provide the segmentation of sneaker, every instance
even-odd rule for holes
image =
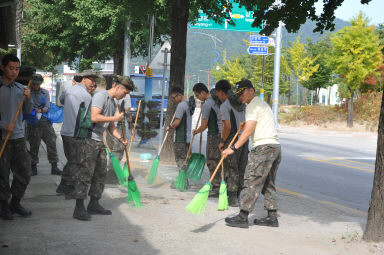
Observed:
[[[254,222],[255,225],[264,226],[275,227],[279,227],[279,225],[277,217],[270,217],[269,216],[259,219],[255,219]]]
[[[241,217],[239,214],[233,217],[227,217],[225,218],[225,222],[226,222],[228,226],[235,227],[244,228],[248,228],[248,220],[249,219]]]

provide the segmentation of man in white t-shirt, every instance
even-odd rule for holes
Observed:
[[[257,199],[261,192],[264,196],[264,207],[268,212],[268,216],[264,218],[254,220],[254,224],[263,226],[278,227],[277,212],[277,201],[275,181],[277,170],[281,160],[281,147],[278,141],[278,136],[272,112],[268,104],[255,95],[255,90],[252,84],[249,80],[242,80],[236,84],[236,91],[242,103],[247,103],[245,121],[243,131],[236,143],[230,148],[223,151],[222,155],[227,156],[232,154],[252,137],[252,149],[249,155],[248,164],[248,170],[244,180],[244,185],[240,195],[239,208],[240,206],[240,212],[237,216],[225,218],[227,225],[234,227],[248,228],[248,214],[253,211]]]

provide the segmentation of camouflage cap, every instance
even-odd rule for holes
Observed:
[[[91,69],[86,69],[88,70],[85,70],[79,74],[79,76],[84,77],[90,77],[97,78],[101,78],[101,77],[96,71]]]
[[[122,85],[131,91],[136,91],[137,89],[134,83],[130,77],[126,76],[114,75],[113,77],[113,81],[117,83]]]
[[[31,77],[32,83],[36,84],[40,84],[43,83],[44,79],[43,78],[40,74],[33,74]]]
[[[235,94],[241,94],[245,89],[250,88],[254,88],[254,87],[250,80],[246,79],[242,79],[241,81],[237,82],[235,86],[236,86],[236,89]]]

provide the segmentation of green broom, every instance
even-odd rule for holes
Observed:
[[[185,209],[193,214],[199,214],[203,213],[206,205],[211,187],[211,183],[215,176],[222,163],[226,156],[222,156],[216,168],[208,182],[201,188]],[[230,143],[227,148],[230,148],[234,142],[243,126],[240,126],[240,127]]]
[[[128,152],[127,145],[124,145],[125,149],[127,165],[128,169],[127,170],[128,176],[127,180],[128,184],[128,192],[126,200],[127,198],[128,203],[137,207],[138,208],[142,207],[141,200],[141,195],[139,191],[135,181],[131,173],[131,169],[129,161],[129,157]],[[123,121],[122,120],[120,121],[121,125],[121,131],[124,141],[126,140],[124,125]],[[118,109],[121,114],[121,108],[119,104],[118,105]]]
[[[106,148],[106,152],[109,157],[110,157],[113,168],[117,178],[120,185],[123,185],[125,179],[124,177],[124,173],[122,169],[119,161],[111,151],[105,140],[103,140],[104,144]]]
[[[224,211],[228,209],[228,200],[227,191],[227,187],[226,183],[224,179],[224,162],[221,166],[222,170],[221,174],[222,178],[220,187],[219,192],[219,198],[217,210],[220,211]]]
[[[183,168],[180,170],[178,175],[174,183],[175,188],[183,192],[187,187],[187,172],[186,174],[187,165],[189,158],[191,154],[191,151],[195,135],[195,133],[192,137],[189,148],[187,154],[184,164]],[[202,115],[202,111],[201,110],[196,124],[195,130],[196,128],[197,130],[199,122]]]
[[[163,146],[166,140],[169,133],[169,130],[168,130],[165,135],[159,151],[154,161],[153,162],[152,166],[147,178],[147,184],[153,184],[156,178],[159,164],[160,156]],[[174,121],[176,113],[175,113],[170,123],[171,123]]]

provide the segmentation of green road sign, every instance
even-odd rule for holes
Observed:
[[[240,8],[238,3],[232,3],[233,9],[232,7],[231,18],[235,22],[235,26],[228,24],[227,20],[220,24],[217,23],[213,20],[208,18],[208,17],[203,11],[199,10],[199,19],[197,19],[195,24],[189,23],[188,27],[194,29],[199,29],[222,30],[230,31],[249,32],[254,32],[259,33],[262,29],[262,27],[252,27],[253,20],[253,11],[247,11],[245,7]]]

